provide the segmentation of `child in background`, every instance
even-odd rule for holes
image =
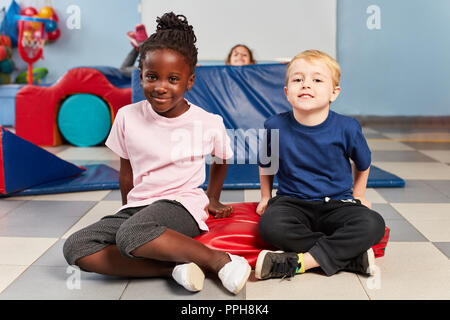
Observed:
[[[255,270],[255,278],[262,279],[290,276],[304,272],[309,269],[320,267],[328,277],[341,270],[346,270],[368,275],[374,273],[374,254],[371,247],[379,242],[384,235],[385,227],[383,218],[370,208],[370,203],[364,198],[371,161],[371,153],[362,132],[360,124],[354,119],[336,113],[330,110],[330,103],[336,100],[340,92],[339,82],[340,68],[337,62],[327,54],[314,50],[308,50],[293,57],[287,68],[285,93],[293,111],[278,114],[266,120],[265,127],[268,131],[267,150],[271,150],[271,145],[279,143],[279,154],[272,154],[270,158],[279,157],[279,167],[277,173],[279,188],[275,197],[271,198],[274,175],[265,171],[266,164],[260,163],[261,198],[256,211],[261,215],[259,230],[261,238],[268,243],[283,251],[262,251],[258,257]],[[279,141],[270,141],[271,129],[278,129]],[[354,162],[353,177],[350,159]]]
[[[122,64],[120,68],[120,72],[124,75],[131,78],[131,73],[136,69],[135,64],[138,57],[140,45],[148,38],[144,24],[139,24],[135,26],[135,31],[131,31],[127,32],[127,37],[129,40],[133,47],[126,57]]]
[[[254,60],[252,51],[246,46],[242,44],[236,44],[230,51],[227,57],[226,61],[226,65],[239,66],[252,64],[256,64],[256,61]]]
[[[192,87],[195,77],[194,71],[197,60],[196,36],[185,17],[170,12],[157,19],[157,30],[140,47],[139,65],[141,82],[146,100],[123,107],[118,111],[106,145],[121,157],[119,179],[123,205],[115,215],[106,216],[99,221],[71,235],[64,244],[64,254],[68,263],[77,265],[83,270],[102,274],[129,277],[172,277],[189,291],[199,291],[203,288],[204,272],[208,271],[217,274],[225,288],[236,294],[242,289],[252,269],[244,258],[211,249],[192,238],[209,229],[204,221],[208,218],[208,210],[217,217],[227,217],[231,212],[231,207],[219,203],[220,192],[228,167],[222,160],[211,164],[211,174],[206,194],[199,186],[205,181],[205,157],[209,154],[221,159],[228,159],[233,155],[223,122],[222,117],[207,112],[184,99],[184,93]],[[198,137],[198,130],[205,133]]]

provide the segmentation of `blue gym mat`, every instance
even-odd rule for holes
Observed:
[[[104,164],[97,164],[93,165],[85,165],[86,171],[76,177],[62,179],[32,187],[21,191],[4,195],[0,195],[0,197],[23,196],[31,195],[50,194],[74,192],[100,190],[104,190],[119,189],[118,176],[118,171]],[[231,164],[229,166],[223,189],[227,190],[246,189],[259,189],[260,185],[259,183],[258,166],[254,164]],[[386,187],[404,187],[405,183],[401,178],[372,165],[367,186],[371,188]],[[205,182],[201,187],[206,189],[209,175],[209,167],[207,164],[206,178]],[[275,177],[274,184],[274,188],[279,187]],[[242,177],[245,177],[244,181]]]
[[[119,189],[118,176],[118,171],[104,164],[95,164],[93,165],[88,165],[82,166],[87,169],[81,174],[75,177],[60,179],[28,188],[19,192],[9,193],[6,195],[0,195],[0,197],[25,196],[31,195],[50,194],[76,192],[85,191]]]
[[[227,175],[222,189],[259,189],[260,187],[258,166],[255,164],[232,164],[228,166]],[[397,188],[404,187],[405,181],[397,176],[381,169],[375,166],[371,166],[370,172],[367,185],[368,188],[393,187]],[[207,164],[207,176],[205,182],[202,186],[202,188],[206,188],[209,175],[209,167]],[[275,176],[273,187],[274,189],[278,188],[278,183]]]

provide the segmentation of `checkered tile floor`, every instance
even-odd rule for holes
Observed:
[[[407,182],[405,188],[386,188],[368,189],[367,197],[373,204],[373,208],[383,216],[392,233],[384,257],[377,259],[377,275],[368,279],[345,271],[328,278],[319,272],[311,272],[286,280],[273,279],[264,281],[257,281],[252,274],[244,291],[235,297],[225,291],[215,277],[209,275],[202,292],[191,294],[180,287],[171,279],[121,279],[83,272],[68,266],[62,255],[62,246],[66,238],[75,231],[116,210],[121,205],[119,190],[99,191],[11,198],[0,200],[0,299],[208,299],[262,299],[362,299],[450,299],[450,134],[448,129],[385,129],[363,128],[373,153],[373,164],[399,176]],[[105,163],[118,170],[119,159],[105,147],[77,148],[65,145],[47,149],[64,159],[77,164]],[[259,190],[224,190],[221,201],[228,202],[259,201]]]

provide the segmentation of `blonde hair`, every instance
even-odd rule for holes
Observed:
[[[319,61],[325,63],[330,70],[332,75],[332,80],[334,88],[335,87],[339,86],[341,70],[339,65],[337,61],[327,54],[318,50],[306,50],[296,55],[289,63],[287,67],[286,74],[286,84],[287,86],[290,69],[294,61],[301,59],[303,59],[309,62],[315,61]]]

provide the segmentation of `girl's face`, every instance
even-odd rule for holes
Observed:
[[[177,117],[185,112],[189,107],[184,99],[184,93],[194,85],[195,74],[191,73],[190,66],[187,64],[183,55],[176,51],[171,49],[158,49],[156,50],[148,51],[143,62],[140,77],[144,95],[151,105],[154,111],[160,115],[169,118]]]
[[[250,64],[250,55],[248,51],[245,47],[239,46],[235,48],[234,48],[230,57],[230,61],[229,64],[235,66],[239,66],[246,65]]]

